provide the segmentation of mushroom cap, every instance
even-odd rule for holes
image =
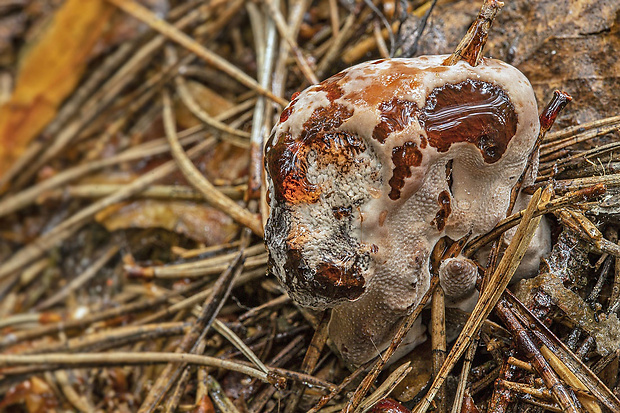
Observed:
[[[463,61],[451,66],[442,65],[447,56],[423,56],[410,59],[377,60],[355,66],[301,92],[284,110],[267,143],[265,151],[270,213],[265,229],[266,243],[270,253],[269,267],[298,303],[317,308],[334,307],[330,324],[330,335],[347,360],[359,364],[391,337],[393,326],[417,304],[430,285],[429,255],[438,239],[446,235],[455,240],[471,232],[474,236],[490,230],[506,212],[511,188],[523,171],[539,130],[538,111],[533,91],[526,77],[515,68],[501,61],[486,59],[474,67]]]

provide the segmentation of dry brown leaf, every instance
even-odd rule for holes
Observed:
[[[0,177],[25,149],[28,144],[55,115],[60,104],[74,89],[83,74],[92,50],[103,32],[108,26],[109,19],[114,9],[104,0],[68,0],[57,12],[47,28],[35,42],[21,63],[14,90],[10,100],[0,107]]]
[[[200,83],[189,79],[186,84],[188,90],[192,96],[205,112],[212,116],[215,116],[233,107],[233,103],[226,99],[216,92]],[[185,105],[179,99],[175,103],[175,112],[178,126],[182,129],[188,128],[202,124],[202,121],[195,117]]]
[[[203,204],[191,202],[152,200],[138,200],[122,204],[113,205],[96,215],[96,220],[104,225],[108,231],[115,231],[120,229],[137,228],[162,228],[185,235],[190,238],[208,245],[215,245],[230,242],[238,231],[238,227],[230,217],[222,212]]]

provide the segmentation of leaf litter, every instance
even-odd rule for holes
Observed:
[[[265,212],[260,193],[261,144],[286,101],[316,76],[321,80],[351,64],[396,53],[435,54],[452,52],[479,8],[468,1],[378,1],[372,9],[367,2],[305,1],[250,3],[239,1],[141,1],[43,2],[35,0],[0,1],[7,32],[0,32],[0,307],[0,412],[16,408],[31,412],[58,410],[151,411],[160,406],[166,411],[341,411],[366,376],[370,398],[361,396],[360,409],[367,410],[389,393],[395,400],[378,403],[375,412],[413,409],[428,391],[433,372],[430,362],[431,345],[423,345],[389,369],[371,378],[363,368],[350,373],[332,351],[323,333],[325,316],[294,306],[267,272],[263,242],[234,221],[254,225]],[[531,193],[551,182],[556,192],[536,210],[553,219],[554,247],[537,276],[514,285],[515,297],[504,293],[492,314],[472,322],[484,323],[480,334],[468,340],[465,361],[446,377],[447,399],[460,386],[464,411],[569,411],[580,404],[590,412],[617,407],[620,287],[618,228],[620,221],[620,164],[617,157],[618,121],[618,2],[571,0],[532,3],[519,0],[505,4],[490,32],[485,54],[513,63],[531,79],[541,108],[558,87],[574,97],[542,144],[538,183],[522,190]],[[208,185],[201,184],[178,156],[172,161],[168,143],[178,141]],[[471,240],[465,251],[471,253],[509,227],[505,225],[487,239]],[[450,409],[453,400],[439,401],[437,409]],[[506,221],[515,226],[524,216],[518,214]],[[563,399],[558,388],[576,400]],[[394,32],[391,37],[380,13]]]

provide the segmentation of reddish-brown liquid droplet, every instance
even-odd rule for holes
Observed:
[[[392,100],[384,102],[379,105],[380,115],[380,121],[375,127],[372,134],[373,138],[384,144],[389,134],[396,131],[401,131],[412,123],[416,118],[418,110],[417,106],[414,102],[393,98]]]
[[[431,224],[432,225],[436,225],[438,231],[444,231],[446,221],[449,216],[451,212],[451,208],[450,195],[448,191],[444,190],[438,194],[438,203],[440,208]]]
[[[401,194],[401,189],[404,187],[405,179],[411,177],[411,167],[419,166],[422,160],[422,153],[418,150],[416,142],[407,142],[402,146],[395,147],[392,151],[392,160],[395,167],[393,171],[393,175],[389,181],[389,184],[391,188],[389,195],[390,199],[395,200],[399,199]]]
[[[450,84],[434,89],[427,99],[426,104],[420,115],[420,122],[426,130],[429,144],[440,152],[447,152],[453,143],[465,142],[474,143],[487,163],[497,162],[503,155],[510,141],[516,132],[518,120],[514,106],[504,91],[494,84],[473,80],[469,80],[456,84]]]

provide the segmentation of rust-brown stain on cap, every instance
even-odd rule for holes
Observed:
[[[393,200],[398,200],[401,195],[401,191],[405,184],[405,179],[412,176],[411,168],[420,165],[423,157],[422,153],[419,150],[416,143],[412,142],[406,142],[401,146],[395,147],[392,151],[392,159],[394,166],[393,174],[389,181],[389,183],[391,190],[388,197]]]
[[[363,142],[357,135],[335,131],[345,120],[352,116],[353,112],[343,105],[333,104],[329,106],[317,108],[305,123],[298,138],[289,133],[282,133],[276,138],[274,134],[267,142],[265,158],[268,173],[273,182],[274,195],[276,202],[287,202],[291,204],[308,203],[314,203],[319,199],[320,193],[319,188],[307,180],[308,156],[312,150],[317,151],[317,158],[323,161],[336,161],[336,164],[346,168],[351,157],[365,149]]]
[[[447,152],[452,144],[462,142],[473,143],[480,151],[486,163],[495,163],[502,157],[510,141],[516,132],[518,120],[514,106],[503,89],[491,83],[474,80],[467,80],[456,84],[448,84],[434,89],[426,100],[426,104],[420,114],[420,122],[426,130],[429,144],[440,152]]]
[[[373,138],[384,144],[389,135],[394,132],[401,131],[412,123],[417,120],[417,114],[418,110],[417,106],[414,102],[400,99],[396,97],[388,101],[382,102],[379,106],[380,115],[379,116],[380,121],[375,127],[372,134]]]

